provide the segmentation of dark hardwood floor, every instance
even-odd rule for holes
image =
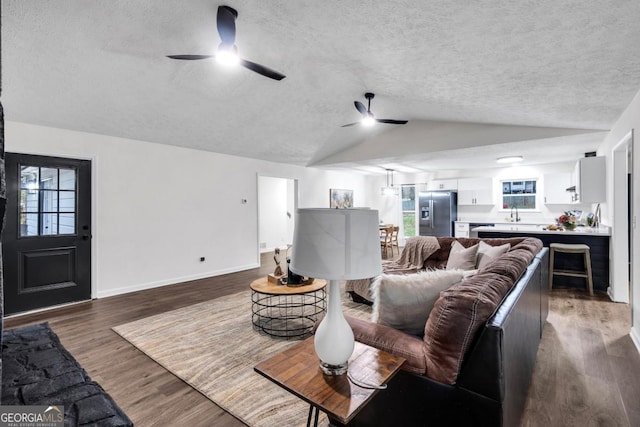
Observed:
[[[47,321],[67,348],[95,380],[99,382],[138,426],[184,425],[195,426],[244,426],[239,421],[154,362],[110,329],[115,326],[142,318],[244,290],[251,281],[272,271],[274,266],[271,254],[263,254],[261,268],[97,300],[57,309],[5,319],[5,329]],[[640,356],[629,338],[630,318],[628,305],[611,303],[606,296],[600,295],[590,298],[583,292],[553,290],[551,301],[551,312],[539,352],[522,426],[640,426]]]

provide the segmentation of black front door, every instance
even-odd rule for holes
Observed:
[[[4,281],[5,315],[71,302],[91,299],[91,161],[10,153],[6,153],[6,172],[7,194],[6,222],[2,237]]]

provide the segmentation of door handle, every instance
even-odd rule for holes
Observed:
[[[429,218],[430,222],[430,228],[433,229],[433,225],[434,209],[434,205],[433,200],[429,200],[429,210],[430,214]]]

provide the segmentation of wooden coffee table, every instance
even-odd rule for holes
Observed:
[[[254,370],[298,397],[310,404],[307,426],[311,425],[311,420],[315,409],[315,425],[317,425],[319,410],[325,412],[331,420],[332,425],[347,425],[355,416],[373,397],[380,389],[367,388],[356,385],[348,379],[347,375],[333,376],[325,376],[319,368],[319,361],[315,352],[313,337],[311,337],[254,366]],[[356,342],[354,352],[349,361],[349,375],[360,383],[379,385],[386,384],[399,370],[405,359],[361,343]]]
[[[253,281],[250,285],[252,292],[252,322],[255,329],[272,336],[286,338],[301,338],[311,335],[315,324],[319,317],[326,312],[326,281],[321,279],[314,279],[312,283],[300,286],[288,286],[271,283],[265,277]]]

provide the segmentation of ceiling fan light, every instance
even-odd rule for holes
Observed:
[[[217,62],[226,66],[231,66],[239,64],[239,58],[234,48],[226,48],[220,47],[216,55],[216,60]]]
[[[361,122],[363,126],[370,127],[374,125],[375,124],[375,120],[372,115],[368,115],[364,117]]]
[[[515,163],[523,161],[523,156],[508,156],[504,157],[496,158],[496,162],[499,163],[503,164],[508,163]]]

